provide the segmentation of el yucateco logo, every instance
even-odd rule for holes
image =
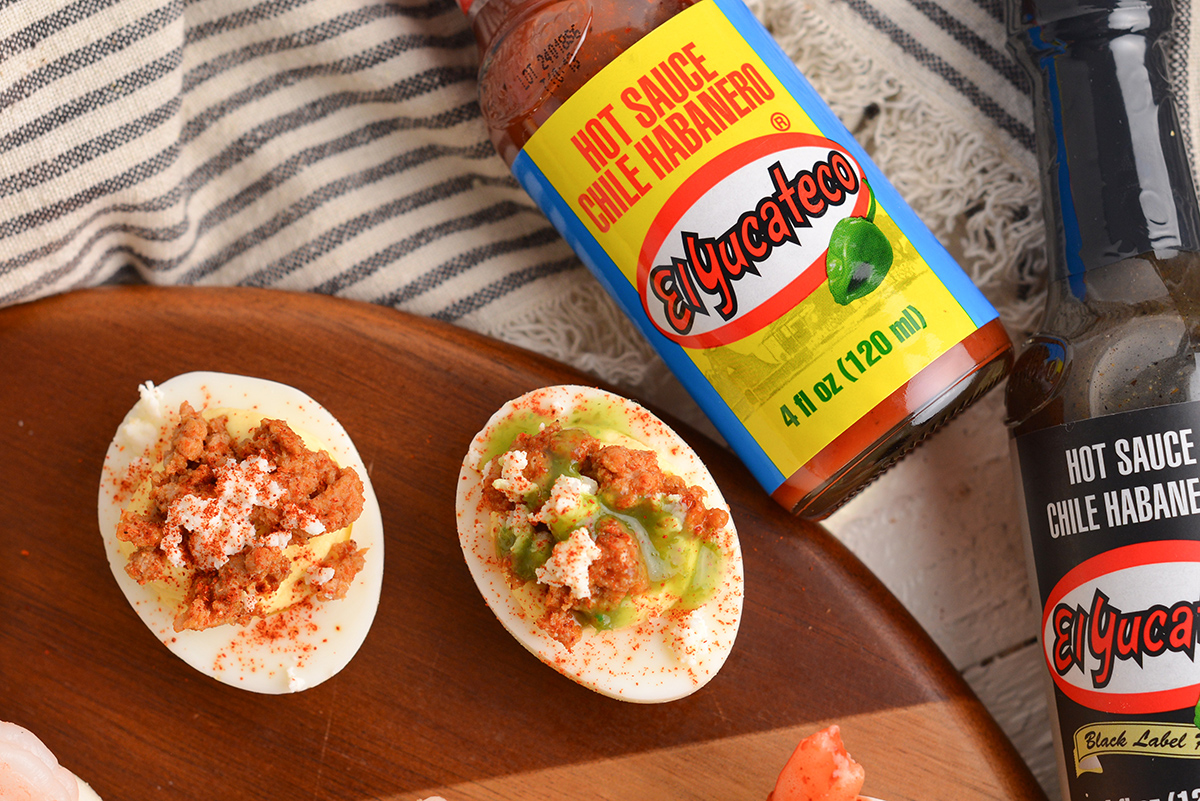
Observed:
[[[1155,713],[1195,706],[1200,689],[1200,668],[1194,660],[1200,632],[1200,541],[1162,541],[1131,545],[1105,552],[1079,565],[1060,580],[1047,600],[1043,622],[1043,644],[1053,680],[1062,692],[1077,703],[1096,710],[1125,714]]]
[[[732,148],[702,167],[677,190],[654,220],[639,259],[638,286],[647,315],[662,333],[685,347],[709,347],[735,341],[765,326],[804,298],[825,280],[824,257],[834,226],[845,217],[861,216],[868,208],[869,194],[855,160],[839,144],[815,135],[787,133],[762,137]]]

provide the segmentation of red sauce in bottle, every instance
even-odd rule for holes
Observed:
[[[626,3],[595,3],[579,0],[459,0],[469,16],[482,57],[480,76],[480,103],[491,138],[499,154],[512,166],[532,137],[561,107],[603,69],[661,25],[698,3],[690,0],[642,0]],[[771,486],[763,482],[774,498],[793,513],[809,518],[822,519],[921,442],[928,435],[1004,378],[1012,364],[1012,344],[994,310],[991,319],[979,325],[870,407],[853,422]],[[730,439],[719,418],[713,422]],[[646,60],[653,64],[666,54],[655,55]],[[660,64],[665,70],[670,63],[664,58]],[[797,403],[808,398],[797,392]],[[801,420],[793,406],[792,417]]]

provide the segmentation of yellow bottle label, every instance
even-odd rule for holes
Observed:
[[[640,40],[576,92],[532,137],[514,164],[514,172],[564,235],[640,325],[769,491],[926,366],[997,315],[891,187],[854,140],[738,0],[706,0],[678,14]]]

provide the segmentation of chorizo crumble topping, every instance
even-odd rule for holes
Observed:
[[[623,600],[651,589],[642,547],[628,521],[649,509],[660,509],[665,501],[679,512],[683,529],[698,539],[711,541],[730,522],[724,509],[706,509],[704,490],[660,469],[655,452],[605,444],[580,429],[565,429],[556,421],[535,434],[518,433],[508,451],[491,460],[483,480],[482,506],[498,520],[498,545],[510,584],[519,585],[535,581],[545,607],[536,625],[569,650],[582,638],[582,621],[616,608]],[[598,499],[594,508],[586,513],[589,497]]]
[[[243,625],[266,614],[261,606],[293,571],[293,560],[305,553],[288,554],[286,547],[306,544],[310,538],[347,527],[360,515],[364,505],[363,483],[353,468],[339,468],[325,451],[312,452],[285,422],[265,418],[244,441],[236,442],[227,429],[227,416],[206,420],[185,401],[180,408],[180,421],[171,434],[161,471],[151,474],[150,507],[147,513],[122,511],[116,537],[135,546],[124,569],[137,583],[183,581],[184,601],[174,620],[175,631],[204,629],[233,622]],[[326,555],[303,572],[301,594],[326,601],[342,598],[365,563],[364,554],[352,540],[334,543]]]

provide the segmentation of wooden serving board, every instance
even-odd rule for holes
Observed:
[[[909,615],[860,562],[819,526],[794,520],[771,501],[734,457],[684,426],[679,429],[705,459],[732,506],[745,557],[746,605],[738,641],[722,672],[697,694],[671,704],[644,706],[613,701],[579,687],[540,663],[501,628],[471,581],[454,532],[455,478],[470,439],[501,403],[539,385],[589,380],[561,364],[448,325],[357,302],[268,290],[116,287],[71,294],[0,311],[0,717],[28,727],[106,799],[415,799],[438,793],[449,799],[552,798],[656,799],[673,798],[764,799],[798,739],[834,721],[867,773],[866,793],[891,801],[1045,798],[1024,764],[962,679]],[[358,445],[380,501],[386,533],[385,584],[376,620],[360,652],[342,673],[316,688],[288,696],[260,696],[214,682],[172,655],[137,618],[110,574],[95,518],[102,458],[119,421],[137,399],[136,385],[191,370],[238,372],[292,384],[316,398],[340,420]]]

